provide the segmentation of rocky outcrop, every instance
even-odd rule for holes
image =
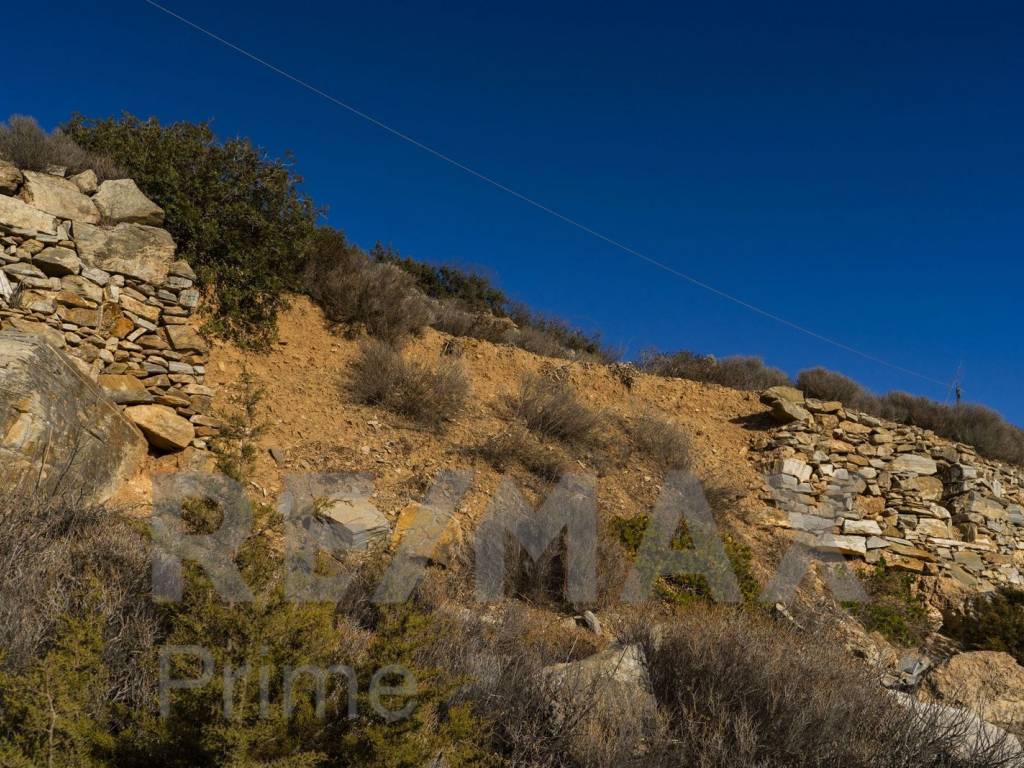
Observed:
[[[53,346],[65,349],[95,377],[102,374],[121,405],[152,404],[167,408],[192,428],[191,445],[201,449],[219,430],[208,417],[212,393],[205,385],[206,343],[189,322],[199,302],[194,273],[185,262],[175,261],[175,245],[169,233],[155,225],[163,222],[163,212],[128,179],[98,183],[95,174],[88,170],[69,179],[50,174],[19,170],[8,164],[0,166],[0,326],[44,335]],[[161,450],[177,445],[188,430],[178,427],[170,440],[149,434]],[[124,381],[125,376],[137,380],[144,392]]]
[[[804,413],[788,413],[784,425],[770,430],[760,458],[766,474],[765,498],[779,510],[778,526],[793,529],[795,537],[814,547],[915,573],[949,580],[970,591],[987,591],[1000,584],[1023,585],[1024,577],[1024,470],[980,457],[972,447],[942,439],[932,432],[845,409],[840,403],[819,401],[770,389],[762,398],[777,414],[779,401],[797,405]]]
[[[130,475],[146,452],[146,443],[142,435],[92,381],[63,353],[50,346],[43,336],[9,330],[0,332],[0,463],[4,471],[4,491],[26,490],[46,496],[67,493],[86,499],[99,501],[108,497],[118,482]]]

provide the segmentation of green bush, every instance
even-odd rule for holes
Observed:
[[[1024,665],[1024,590],[1004,587],[994,593],[972,597],[963,611],[951,610],[944,612],[942,633],[960,642],[967,651],[982,650],[999,651],[1011,654],[1019,664]]]
[[[297,289],[315,224],[316,211],[311,200],[298,189],[302,179],[291,172],[289,159],[274,159],[242,137],[218,142],[208,122],[162,124],[154,118],[143,120],[126,113],[120,118],[93,119],[75,115],[64,128],[67,135],[88,151],[112,158],[166,214],[166,225],[177,243],[179,255],[190,263],[213,299],[211,329],[257,347],[265,344],[274,337],[277,311],[285,304],[285,291]]]
[[[930,631],[927,609],[924,599],[913,592],[915,578],[910,574],[891,570],[880,561],[864,584],[869,600],[860,603],[848,602],[843,605],[870,631],[876,631],[892,642],[905,647],[913,647],[921,644]]]
[[[696,602],[709,603],[713,601],[710,585],[706,577],[699,574],[684,574],[660,577],[655,585],[655,592],[659,598],[673,604],[686,605]],[[744,604],[755,604],[762,589],[752,570],[753,553],[751,549],[727,533],[723,538],[723,544],[732,572],[736,576]],[[636,515],[630,518],[614,517],[611,522],[612,529],[627,552],[635,556],[639,550],[649,524],[649,517],[645,515]],[[684,550],[693,548],[694,543],[685,523],[683,520],[671,543],[672,549]]]

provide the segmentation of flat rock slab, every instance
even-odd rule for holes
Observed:
[[[107,180],[101,184],[93,199],[105,222],[113,224],[122,223],[136,223],[160,227],[164,222],[164,211],[144,195],[132,179]]]
[[[153,397],[138,378],[129,375],[117,374],[100,374],[97,382],[112,401],[118,404],[128,405],[147,404],[153,402]]]
[[[5,489],[53,495],[68,493],[90,500],[103,501],[113,493],[119,483],[131,476],[145,455],[147,445],[142,435],[94,383],[64,354],[48,344],[44,336],[12,330],[0,331],[0,464],[3,468]]]
[[[23,171],[24,181],[20,194],[23,201],[32,207],[63,219],[97,224],[101,220],[99,211],[90,198],[83,194],[75,183],[67,179],[52,175],[33,171]]]
[[[56,235],[57,221],[54,216],[37,209],[16,198],[0,194],[0,224],[8,228],[50,235]]]
[[[126,407],[125,413],[139,428],[153,447],[167,451],[178,451],[188,447],[195,436],[194,426],[186,419],[180,416],[171,408],[163,405],[149,404]]]
[[[361,549],[367,547],[371,542],[386,538],[390,532],[388,521],[373,505],[368,498],[336,498],[330,500],[318,510],[319,514],[331,521],[336,531],[347,546],[353,549]]]
[[[74,234],[80,258],[85,265],[109,272],[123,274],[156,285],[163,283],[174,258],[175,244],[169,233],[164,229],[138,224],[119,224],[112,228],[102,227],[76,222],[74,226]]]

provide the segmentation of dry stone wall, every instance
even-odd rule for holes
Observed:
[[[765,497],[779,510],[778,526],[789,528],[810,546],[875,563],[884,559],[885,565],[914,573],[952,579],[970,590],[988,591],[1002,584],[1024,585],[1024,469],[980,457],[971,446],[955,443],[920,428],[888,422],[863,413],[848,411],[839,403],[806,399],[800,391],[778,386],[762,396],[780,426],[771,430],[762,458],[766,476]]]
[[[0,324],[3,328],[42,335],[54,347],[66,351],[125,410],[154,446],[162,450],[205,448],[208,439],[216,435],[220,424],[209,416],[213,392],[204,384],[208,347],[190,322],[201,298],[195,286],[196,276],[186,262],[175,259],[175,245],[169,233],[162,228],[164,213],[128,179],[99,182],[90,170],[67,179],[60,168],[47,173],[22,171],[0,160]]]

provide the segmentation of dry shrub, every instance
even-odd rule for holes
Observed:
[[[540,442],[534,435],[517,425],[511,425],[506,431],[490,436],[475,452],[499,472],[505,472],[517,464],[544,482],[556,482],[564,470],[565,462],[560,453]]]
[[[358,247],[347,242],[344,234],[336,230],[321,229],[317,232],[312,251],[303,280],[306,292],[320,305],[330,322],[363,327],[370,335],[390,341],[418,332],[431,322],[432,314],[428,300],[417,288],[412,277],[394,265],[374,262]]]
[[[687,470],[692,466],[689,437],[678,427],[661,414],[651,411],[643,413],[626,425],[637,448],[651,458],[662,470]]]
[[[854,410],[869,411],[877,410],[877,399],[855,381],[843,375],[824,368],[819,367],[800,372],[797,378],[797,385],[807,396],[825,401],[837,401]]]
[[[535,374],[525,374],[521,379],[518,393],[506,397],[506,404],[514,416],[520,419],[534,433],[572,443],[586,442],[591,438],[599,422],[599,416],[579,400],[576,393],[567,383]]]
[[[464,406],[469,392],[469,384],[461,366],[456,361],[448,361],[433,369],[405,359],[396,347],[377,339],[365,342],[353,367],[351,377],[348,383],[350,391],[359,402],[382,407],[429,427],[439,428],[444,421],[452,419]]]
[[[712,356],[699,355],[685,350],[672,354],[646,352],[641,356],[640,367],[646,372],[666,377],[682,378],[744,390],[759,390],[790,383],[789,376],[779,369],[766,366],[760,358],[740,356],[728,357],[718,360]]]
[[[445,301],[436,311],[432,325],[437,330],[458,337],[474,338],[497,344],[510,343],[517,333],[514,327],[507,319],[500,318],[486,312],[468,311]]]
[[[658,766],[681,765],[723,768],[848,766],[852,768],[910,768],[914,766],[1014,766],[1008,741],[982,739],[971,745],[974,723],[968,713],[951,717],[916,705],[906,706],[880,687],[872,672],[844,654],[841,643],[802,634],[747,611],[710,608],[682,614],[660,634],[648,625],[640,627],[638,638],[645,650],[654,693],[672,725],[671,738],[655,746],[647,764]]]
[[[126,519],[110,509],[63,500],[8,496],[0,499],[0,659],[5,666],[21,670],[45,656],[66,620],[99,614],[104,627],[104,659],[111,673],[107,695],[111,701],[139,706],[149,704],[155,683],[151,667],[142,662],[156,642],[160,626],[149,588],[150,559],[145,539]]]
[[[427,650],[434,665],[463,674],[468,681],[456,701],[469,703],[491,724],[490,743],[498,765],[544,768],[615,768],[631,764],[646,742],[654,739],[660,731],[657,713],[644,706],[643,697],[638,697],[634,707],[621,699],[610,701],[591,680],[567,680],[562,690],[555,693],[547,682],[546,666],[583,659],[600,649],[600,640],[585,630],[570,626],[564,618],[516,603],[508,603],[499,618],[453,608],[443,630],[437,632],[434,644]],[[624,711],[635,715],[623,718]]]
[[[72,175],[91,168],[100,180],[123,178],[124,174],[110,158],[84,150],[59,128],[47,134],[32,117],[13,115],[6,123],[0,124],[0,157],[7,160],[23,170],[46,171],[52,166],[63,167]]]

